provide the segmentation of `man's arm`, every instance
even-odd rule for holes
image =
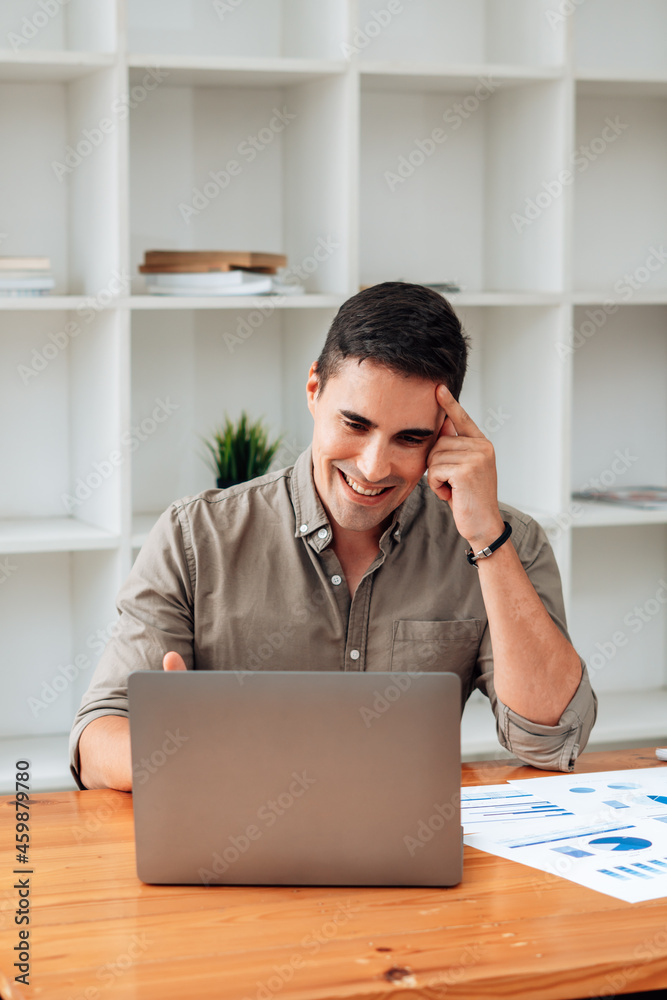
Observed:
[[[132,768],[131,759],[129,717],[114,715],[105,715],[93,719],[84,729],[79,740],[79,771],[81,782],[87,789],[112,788],[124,791],[132,791]]]
[[[500,701],[513,711],[534,723],[549,726],[556,725],[579,685],[582,675],[580,658],[570,643],[554,623],[533,586],[510,539],[489,557],[476,563],[487,616],[493,652],[495,690]],[[439,437],[428,458],[428,483],[438,497],[449,503],[458,530],[476,553],[492,542],[505,530],[498,506],[494,448],[445,386],[437,386],[436,399],[446,414]]]
[[[78,787],[114,787],[127,791],[131,789],[130,746],[127,728],[128,709],[127,688],[128,676],[135,671],[162,669],[165,654],[175,649],[184,665],[194,669],[193,645],[194,637],[193,588],[179,505],[173,503],[160,517],[151,531],[118,595],[117,606],[119,617],[74,719],[70,736],[70,769]],[[189,525],[185,524],[185,535],[189,538]]]
[[[96,789],[108,787],[123,791],[132,791],[132,769],[129,718],[125,716],[113,715],[105,715],[93,719],[84,729],[79,740],[79,771],[82,784],[88,789]],[[177,652],[171,651],[163,657],[163,669],[167,671],[178,670],[186,670],[186,664]]]
[[[513,545],[505,542],[490,558],[478,560],[480,585],[487,615],[493,653],[495,691],[501,702],[518,714],[536,723],[555,727],[578,687],[582,676],[581,661],[574,648],[554,623],[528,577]],[[495,539],[491,538],[478,545],[476,552]],[[504,527],[501,519],[500,529],[494,537],[499,537]]]

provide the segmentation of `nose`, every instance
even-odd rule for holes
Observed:
[[[389,447],[379,438],[369,434],[357,458],[357,467],[364,477],[366,483],[371,484],[379,483],[383,480],[389,478],[391,474],[391,463]]]

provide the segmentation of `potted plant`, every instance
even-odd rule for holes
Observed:
[[[276,452],[282,441],[282,435],[272,443],[268,444],[268,432],[261,419],[251,424],[245,410],[236,424],[226,417],[224,425],[215,431],[210,439],[202,439],[210,454],[204,459],[217,476],[217,485],[220,489],[263,475],[267,472]]]

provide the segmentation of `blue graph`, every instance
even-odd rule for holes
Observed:
[[[553,851],[567,855],[575,858],[588,857],[592,857],[591,853],[572,846],[564,846],[562,847],[552,848]]]
[[[589,846],[601,846],[612,851],[625,851],[645,849],[653,845],[651,842],[643,838],[624,836],[612,836],[608,837],[597,838],[589,842]]]

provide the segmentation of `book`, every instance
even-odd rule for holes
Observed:
[[[191,288],[212,289],[224,287],[233,287],[238,288],[245,284],[262,280],[263,276],[249,271],[235,269],[228,271],[190,272],[150,272],[150,279],[146,279],[152,285],[167,288]]]
[[[197,273],[227,273],[235,271],[248,271],[253,273],[276,274],[278,267],[257,267],[247,268],[236,264],[224,263],[207,264],[203,263],[171,264],[159,264],[141,264],[138,269],[141,274],[161,274],[172,273],[176,274]]]
[[[228,284],[194,285],[187,283],[167,285],[147,282],[147,291],[151,294],[193,296],[253,295],[266,294],[272,292],[272,279],[270,275],[255,275],[254,280],[250,280],[237,284]],[[152,278],[161,276],[152,275]],[[164,277],[171,277],[171,275],[165,275]]]
[[[165,264],[171,267],[196,264],[204,265],[208,268],[224,265],[235,265],[239,267],[251,268],[264,267],[276,268],[286,266],[287,260],[286,255],[247,251],[187,251],[183,250],[169,251],[152,250],[145,252],[143,267],[158,266],[162,271]]]
[[[0,294],[6,294],[12,291],[47,291],[53,288],[55,284],[53,277],[49,275],[36,275],[32,276],[14,275],[5,272],[0,274]]]
[[[36,256],[32,257],[28,256],[0,256],[0,273],[7,271],[49,271],[51,266],[49,257]]]

